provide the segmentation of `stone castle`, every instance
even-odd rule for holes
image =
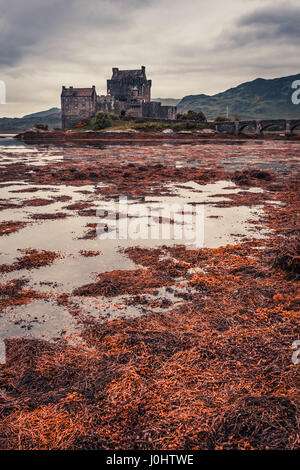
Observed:
[[[97,96],[95,85],[90,88],[76,88],[63,86],[61,96],[62,124],[63,129],[69,129],[80,123],[88,120],[95,115],[97,111],[106,111],[117,115],[123,117],[162,119],[172,120],[176,119],[176,107],[172,106],[162,106],[160,102],[151,101],[151,90],[152,80],[147,80],[145,67],[143,66],[139,70],[120,70],[117,68],[112,68],[112,76],[110,80],[107,80],[107,95]]]

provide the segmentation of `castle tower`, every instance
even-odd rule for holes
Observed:
[[[132,89],[138,89],[138,95],[143,102],[150,102],[151,98],[151,87],[152,83],[151,80],[147,80],[145,66],[142,66],[141,69],[135,70],[120,70],[115,67],[112,70],[112,78],[109,80],[107,80],[107,94],[109,94],[119,101],[125,101],[129,100],[132,96]]]

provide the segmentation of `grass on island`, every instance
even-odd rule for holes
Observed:
[[[166,129],[171,129],[175,131],[188,130],[200,130],[212,127],[207,121],[199,122],[186,120],[185,122],[179,121],[169,122],[159,122],[153,121],[143,118],[139,118],[119,117],[111,113],[99,111],[92,119],[87,122],[83,122],[77,125],[75,129],[81,131],[91,130],[95,131],[110,130],[124,130],[132,129],[142,131],[160,132]]]

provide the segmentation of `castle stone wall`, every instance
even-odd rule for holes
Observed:
[[[87,121],[93,116],[94,116],[97,110],[97,97],[95,87],[88,89],[82,89],[70,87],[69,88],[63,87],[61,97],[62,121],[62,129],[69,129],[73,127],[79,123],[83,121]]]

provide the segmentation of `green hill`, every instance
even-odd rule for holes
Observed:
[[[265,79],[259,78],[250,82],[244,83],[236,87],[215,95],[210,96],[204,94],[187,96],[182,99],[177,106],[178,112],[187,112],[188,110],[203,111],[208,119],[212,119],[219,115],[225,116],[228,108],[230,118],[234,118],[236,114],[242,119],[253,119],[258,118],[262,119],[277,118],[300,118],[300,105],[293,104],[291,98],[294,91],[291,84],[296,80],[300,80],[300,74],[285,77],[272,79]]]
[[[41,124],[48,125],[50,129],[55,128],[61,128],[61,116],[59,108],[51,108],[59,111],[47,113],[47,111],[43,111],[40,113],[36,113],[19,118],[0,118],[0,132],[17,132],[30,129],[36,124]]]
[[[29,114],[22,117],[25,118],[32,118],[49,116],[51,115],[60,113],[61,110],[59,108],[55,107],[54,107],[47,110],[38,112],[31,114]]]

